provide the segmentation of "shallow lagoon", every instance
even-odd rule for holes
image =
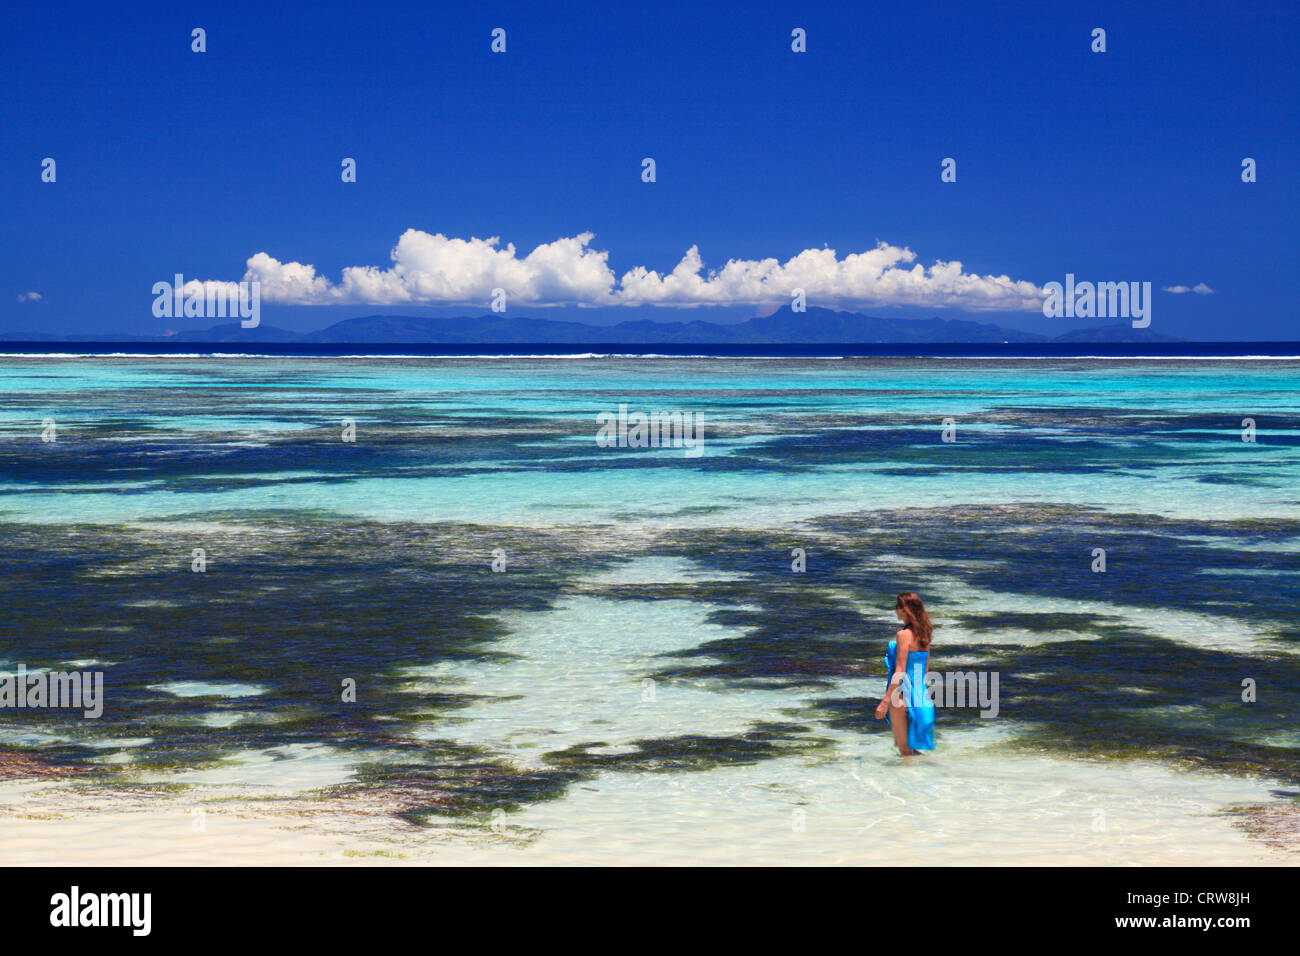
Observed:
[[[117,819],[145,843],[206,807],[231,859],[274,859],[871,862],[922,844],[930,862],[1294,862],[1287,835],[1262,834],[1245,807],[1290,808],[1297,790],[1300,610],[1300,363],[914,360],[482,360],[6,358],[0,361],[0,578],[6,597],[0,657],[35,667],[101,661],[109,701],[99,722],[35,711],[0,713],[0,744],[13,778],[0,785],[0,830],[32,852],[49,835]],[[903,767],[871,712],[880,692],[893,591],[919,589],[939,624],[933,667],[998,669],[1004,701],[997,719],[941,711],[938,752]],[[595,415],[623,404],[703,414],[706,451],[597,449]],[[161,839],[149,859],[186,861],[192,843]],[[104,836],[97,863],[137,852]],[[60,423],[57,443],[39,441],[44,417]],[[808,572],[790,573],[791,549],[806,549]],[[1242,418],[1257,419],[1257,443],[1240,441]],[[1094,547],[1107,548],[1107,573],[1090,571]],[[342,418],[356,419],[357,442],[340,441]],[[1258,683],[1258,703],[1239,700],[1245,678]],[[957,442],[941,441],[943,418],[957,420]],[[191,572],[192,549],[205,549],[208,571]],[[357,681],[356,702],[340,700],[343,680]]]

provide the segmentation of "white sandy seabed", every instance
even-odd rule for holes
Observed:
[[[1268,800],[1265,784],[1224,776],[1176,771],[1150,764],[1072,761],[959,752],[906,768],[873,745],[873,755],[804,775],[800,785],[773,780],[782,770],[799,779],[799,759],[692,773],[686,784],[674,774],[610,774],[573,788],[567,797],[504,815],[486,828],[418,827],[360,807],[203,787],[178,797],[108,795],[92,798],[46,782],[11,782],[0,788],[0,843],[12,865],[459,864],[690,864],[1151,865],[1296,865],[1300,855],[1250,837],[1222,808]]]

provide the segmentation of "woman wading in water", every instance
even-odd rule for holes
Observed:
[[[915,592],[903,592],[896,598],[895,613],[904,626],[889,643],[885,658],[890,680],[884,697],[875,711],[876,719],[885,719],[891,728],[900,754],[905,757],[934,749],[935,707],[928,694],[925,680],[932,634],[932,625],[920,597]]]

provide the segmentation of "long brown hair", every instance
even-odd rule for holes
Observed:
[[[907,627],[911,630],[917,641],[919,649],[927,650],[930,644],[932,635],[932,625],[924,605],[918,594],[909,591],[898,594],[896,601],[896,609],[901,611]]]

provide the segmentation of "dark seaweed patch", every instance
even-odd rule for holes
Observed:
[[[707,770],[725,766],[752,764],[786,755],[811,753],[831,746],[830,740],[809,735],[809,727],[797,724],[762,723],[741,734],[720,736],[686,735],[633,742],[631,751],[615,753],[592,753],[597,748],[608,746],[601,742],[582,744],[546,754],[546,761],[560,768],[581,769],[588,773],[607,771],[665,772]]]

